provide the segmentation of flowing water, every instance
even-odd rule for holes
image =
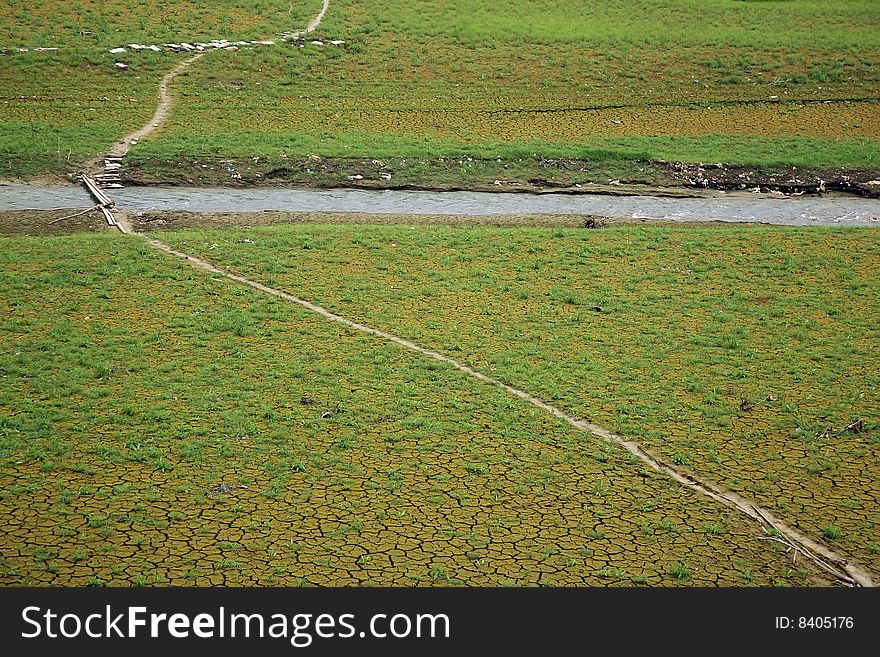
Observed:
[[[133,212],[156,210],[200,212],[251,212],[271,210],[297,212],[350,212],[388,214],[414,214],[500,215],[517,214],[577,214],[624,218],[700,221],[708,220],[793,225],[880,225],[880,200],[846,196],[768,198],[741,194],[704,198],[674,198],[651,196],[616,196],[599,194],[455,192],[341,189],[166,187],[128,187],[106,191],[120,209]],[[85,189],[73,186],[0,185],[0,210],[45,209],[86,207],[94,203]]]

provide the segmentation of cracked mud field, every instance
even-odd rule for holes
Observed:
[[[875,570],[880,567],[878,526],[877,333],[871,321],[878,263],[876,231],[779,229],[761,227],[670,229],[629,227],[600,231],[535,229],[301,226],[170,233],[161,237],[178,248],[274,286],[292,290],[343,315],[416,341],[639,442],[670,464],[753,499],[807,533]]]
[[[107,233],[42,239],[3,239],[0,260],[3,318],[0,333],[0,454],[4,464],[0,503],[4,535],[0,577],[5,585],[522,585],[823,585],[831,582],[802,558],[796,561],[757,524],[695,494],[599,440],[576,431],[543,412],[441,364],[328,323],[294,306],[192,269],[132,240]]]

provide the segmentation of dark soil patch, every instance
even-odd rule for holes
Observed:
[[[82,215],[61,219],[80,211],[75,209],[63,209],[59,210],[29,210],[0,212],[0,235],[9,236],[45,236],[62,235],[80,232],[102,232],[115,229],[107,224],[103,214],[99,210],[94,209]]]
[[[562,158],[481,159],[477,158],[389,158],[374,160],[309,156],[300,159],[183,157],[172,160],[139,160],[133,157],[126,160],[123,181],[127,185],[275,186],[298,185],[321,188],[348,187],[371,189],[415,189],[445,191],[497,191],[528,192],[557,191],[621,194],[658,194],[670,196],[692,196],[710,190],[776,192],[786,194],[821,194],[834,191],[874,198],[880,197],[880,172],[872,170],[814,169],[786,166],[760,168],[719,164],[693,164],[628,160],[596,161]]]

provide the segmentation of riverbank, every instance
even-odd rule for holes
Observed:
[[[671,227],[714,227],[744,225],[717,221],[691,222],[617,218],[606,218],[589,215],[416,215],[390,214],[309,212],[246,212],[206,213],[155,211],[128,214],[127,218],[135,230],[143,232],[197,228],[242,228],[275,225],[320,224],[443,226],[546,227],[595,229],[600,228],[635,226],[648,224]],[[107,224],[99,210],[92,210],[75,217],[68,217],[70,210],[22,210],[16,211],[0,211],[0,236],[44,236],[65,235],[82,232],[104,232],[117,230]]]
[[[311,157],[303,158],[198,158],[163,162],[130,160],[122,174],[124,185],[218,185],[241,186],[308,185],[320,188],[357,187],[372,189],[418,189],[442,191],[552,191],[626,193],[665,193],[671,195],[690,195],[703,190],[779,192],[786,194],[818,194],[834,191],[875,198],[880,197],[880,172],[870,169],[826,169],[789,166],[768,167],[631,160],[594,161],[568,158],[434,158],[430,159],[396,158],[372,159]]]
[[[834,192],[869,198],[880,198],[880,171],[869,168],[809,168],[792,166],[756,167],[737,165],[629,160],[594,161],[566,158],[408,158],[369,159],[324,157],[282,158],[183,157],[173,160],[142,160],[133,155],[128,157],[119,173],[123,185],[130,186],[221,186],[234,188],[300,186],[318,189],[352,188],[376,190],[473,191],[548,193],[557,192],[682,197],[709,196],[718,191],[792,195],[819,195]],[[73,184],[78,170],[75,165],[64,170],[16,179],[0,180],[0,184]]]

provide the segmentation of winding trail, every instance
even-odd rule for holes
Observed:
[[[323,0],[322,8],[318,15],[309,22],[305,30],[297,31],[292,33],[292,37],[300,36],[301,34],[313,32],[319,25],[327,11],[329,7],[329,0]]]
[[[106,155],[94,159],[87,163],[85,167],[86,172],[93,175],[98,171],[103,170],[105,174],[109,173],[106,164],[107,160],[118,160],[124,157],[134,143],[150,135],[164,123],[170,116],[172,112],[174,99],[170,92],[170,86],[174,79],[191,65],[208,53],[200,52],[177,65],[162,78],[159,85],[159,103],[149,122],[140,128],[124,137],[113,145]],[[320,24],[329,8],[329,0],[323,0],[321,10],[308,24],[306,28],[289,33],[285,38],[296,38],[304,34],[313,32]]]
[[[180,63],[163,77],[159,85],[159,95],[160,101],[152,117],[148,123],[137,130],[125,136],[111,148],[106,157],[120,158],[126,155],[132,143],[146,137],[154,132],[171,114],[173,98],[169,90],[171,82],[181,73],[196,61],[203,57],[207,53],[199,53]]]

